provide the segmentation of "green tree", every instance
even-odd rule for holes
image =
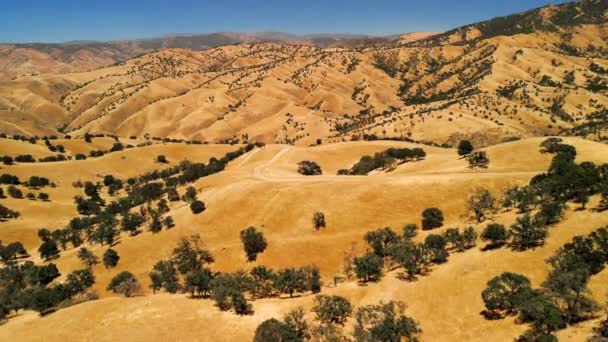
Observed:
[[[113,277],[106,289],[115,293],[124,295],[126,297],[130,297],[139,290],[140,286],[138,281],[135,276],[131,273],[127,271],[123,271]]]
[[[185,284],[186,284],[185,289],[186,291],[190,292],[193,297],[197,295],[204,297],[208,296],[209,292],[211,289],[211,282],[213,278],[213,274],[208,268],[202,268],[198,270],[189,271],[191,272],[186,275]]]
[[[59,256],[59,250],[55,241],[51,240],[46,240],[45,242],[44,240],[38,250],[39,253],[41,258],[46,261],[55,258]]]
[[[197,200],[197,192],[195,188],[191,186],[189,186],[183,196],[183,199],[185,202],[192,203]]]
[[[468,196],[467,201],[468,209],[473,215],[478,224],[479,223],[483,222],[487,216],[496,213],[496,200],[492,194],[486,189],[481,187],[478,187]]]
[[[399,302],[392,301],[376,305],[370,305],[358,308],[355,314],[356,324],[354,330],[355,341],[360,342],[374,342],[378,341],[395,342],[406,340],[409,341],[416,341],[418,336],[421,332],[418,323],[412,318],[404,315],[405,308],[405,304]]]
[[[105,267],[105,268],[109,269],[110,268],[116,267],[120,258],[120,257],[117,252],[113,249],[112,248],[108,248],[104,253],[103,258],[103,263]]]
[[[289,294],[290,297],[293,297],[293,292],[302,292],[307,289],[306,278],[306,274],[301,270],[293,268],[287,268],[278,271],[275,286],[281,293]]]
[[[255,227],[249,227],[246,229],[241,231],[240,235],[244,250],[246,254],[248,262],[254,261],[257,259],[257,255],[265,250],[268,244],[267,243],[262,232],[257,231]]]
[[[250,273],[252,280],[252,291],[253,297],[259,298],[263,298],[272,296],[274,289],[274,283],[276,280],[277,276],[272,269],[268,268],[265,266],[257,266],[251,269]]]
[[[485,228],[481,235],[482,240],[489,241],[488,246],[487,244],[486,249],[491,249],[499,247],[505,244],[509,237],[509,234],[507,230],[503,225],[496,223],[490,223]]]
[[[256,342],[273,342],[292,341],[297,342],[302,340],[298,338],[294,332],[284,323],[274,318],[263,321],[257,328],[256,328],[253,341]]]
[[[320,212],[315,212],[313,216],[313,226],[315,230],[317,230],[321,228],[325,228],[326,226],[325,217],[324,213]]]
[[[424,246],[429,255],[431,262],[439,264],[447,261],[449,254],[446,248],[447,242],[443,236],[434,234],[431,234],[426,237],[424,242]]]
[[[427,230],[440,227],[443,225],[444,218],[441,210],[437,208],[426,208],[422,213],[422,229]]]
[[[333,296],[321,295],[316,295],[315,300],[316,305],[313,310],[316,314],[318,320],[324,323],[330,324],[331,323],[343,325],[352,314],[352,305],[346,298],[339,296],[331,295]]]
[[[486,152],[484,151],[477,151],[468,155],[466,158],[469,164],[469,168],[487,168],[490,162],[489,158]]]
[[[179,291],[181,287],[180,286],[177,275],[177,271],[173,262],[169,260],[161,260],[155,264],[152,271],[149,275],[151,280],[151,287],[155,293],[158,289],[163,288],[170,293],[175,293]]]
[[[201,213],[206,210],[206,206],[205,206],[204,202],[203,202],[199,200],[195,200],[190,204],[190,208],[193,214],[197,214]]]
[[[298,163],[298,173],[308,176],[315,175],[321,175],[322,173],[321,167],[316,163],[312,161],[302,161]]]
[[[514,249],[520,250],[524,250],[542,245],[547,235],[547,231],[542,220],[536,217],[534,218],[527,213],[525,215],[519,216],[509,230],[509,234],[512,238],[511,243]]]
[[[530,281],[526,276],[514,273],[506,272],[493,278],[487,283],[487,287],[483,291],[481,295],[485,305],[486,309],[495,314],[511,314],[516,312],[520,305],[528,299],[532,290]]]
[[[458,154],[462,157],[469,155],[474,150],[474,146],[472,144],[469,140],[462,140],[458,145]]]
[[[86,248],[85,247],[81,247],[78,251],[77,255],[78,257],[84,265],[85,267],[90,268],[96,264],[98,263],[98,258],[90,251]]]
[[[368,253],[364,255],[355,258],[353,262],[354,262],[355,273],[358,279],[363,282],[374,281],[380,278],[382,274],[383,263],[383,259],[379,256],[373,253]]]

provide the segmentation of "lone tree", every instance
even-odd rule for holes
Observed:
[[[322,173],[321,167],[316,163],[312,161],[306,161],[306,160],[298,163],[298,171],[300,174],[309,176],[312,175],[321,175]]]
[[[429,230],[435,228],[442,227],[444,219],[443,214],[440,209],[436,208],[426,208],[422,213],[422,226],[423,230]]]
[[[257,258],[257,254],[261,253],[267,248],[267,243],[262,232],[257,231],[255,227],[250,227],[240,232],[240,235],[247,258],[248,261],[255,261]]]
[[[192,213],[197,214],[201,213],[206,210],[205,203],[199,200],[195,200],[190,204],[190,208],[192,212]]]
[[[486,152],[484,151],[479,151],[469,154],[466,158],[469,164],[469,168],[473,169],[478,168],[487,168],[490,162],[489,158]]]
[[[482,240],[489,242],[485,249],[491,249],[499,247],[503,245],[507,242],[509,235],[508,231],[503,225],[496,223],[492,223],[487,225],[481,235]]]
[[[110,248],[104,252],[103,259],[103,263],[105,267],[105,268],[109,269],[110,268],[116,267],[120,258],[118,254],[114,249]]]
[[[135,292],[139,290],[140,286],[138,281],[135,276],[131,273],[127,271],[124,271],[114,276],[106,289],[115,293],[124,295],[126,297],[131,297]]]
[[[315,298],[316,306],[312,309],[316,314],[318,320],[324,323],[331,324],[338,324],[343,325],[352,314],[352,305],[346,298],[334,295],[330,296],[324,295],[317,295]]]
[[[167,160],[165,155],[158,155],[156,159],[157,162],[160,163],[164,163],[164,164],[168,163],[168,160]]]
[[[321,228],[325,228],[326,226],[325,216],[323,212],[315,212],[313,216],[313,225],[315,230],[319,230]]]
[[[474,150],[474,146],[472,144],[469,140],[461,140],[458,146],[458,154],[462,157],[469,155]]]
[[[488,214],[492,214],[496,212],[496,200],[492,194],[486,189],[481,187],[478,187],[471,193],[467,199],[467,204],[469,210],[473,215],[478,224],[484,221]]]

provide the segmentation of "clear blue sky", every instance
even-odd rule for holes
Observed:
[[[296,0],[211,0],[166,0],[7,0],[2,3],[0,15],[0,42],[60,42],[74,40],[111,40],[155,37],[175,33],[207,33],[225,31],[244,32],[277,31],[300,34],[311,33],[361,33],[379,35],[417,31],[445,30],[469,23],[564,1],[560,0],[470,0],[466,1],[446,0],[370,0],[366,1],[352,0]]]

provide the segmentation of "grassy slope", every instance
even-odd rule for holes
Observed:
[[[115,248],[121,256],[119,266],[109,272],[99,265],[94,267],[97,283],[94,288],[103,299],[63,310],[41,319],[30,313],[20,313],[0,329],[12,340],[76,340],[146,339],[150,340],[211,338],[215,340],[250,339],[257,324],[268,317],[278,317],[296,305],[312,307],[312,295],[294,299],[267,299],[254,302],[255,315],[244,317],[219,312],[210,301],[191,300],[179,295],[149,295],[147,274],[155,262],[168,256],[180,237],[198,233],[216,258],[214,269],[228,271],[252,267],[245,260],[238,233],[251,224],[264,231],[270,245],[256,263],[276,268],[314,263],[320,267],[326,284],[332,285],[332,276],[340,272],[344,254],[355,241],[358,251],[365,249],[361,236],[368,230],[386,226],[399,230],[405,223],[418,222],[421,209],[438,205],[446,215],[446,227],[469,224],[465,211],[464,195],[477,186],[485,186],[496,192],[509,185],[526,183],[536,171],[546,169],[550,157],[539,154],[537,146],[541,139],[528,139],[487,148],[492,161],[489,170],[470,171],[451,149],[425,148],[429,156],[426,161],[402,165],[390,173],[379,173],[365,177],[337,177],[334,170],[349,166],[361,156],[393,146],[415,146],[397,142],[349,143],[300,148],[272,145],[253,151],[231,163],[225,172],[201,179],[196,185],[209,209],[196,217],[181,203],[172,205],[171,214],[177,223],[174,229],[156,234],[145,232],[135,237],[124,237]],[[527,274],[537,286],[548,272],[544,260],[575,235],[586,234],[600,226],[608,224],[608,216],[589,211],[573,211],[571,206],[564,221],[552,229],[546,246],[522,253],[514,253],[507,248],[483,253],[478,248],[452,256],[447,264],[435,267],[431,274],[413,282],[403,282],[391,272],[378,283],[362,287],[350,282],[323,291],[347,296],[356,306],[392,299],[402,300],[409,305],[408,313],[421,322],[424,340],[511,340],[527,327],[514,324],[512,319],[488,322],[478,313],[484,308],[479,294],[491,277],[507,270]],[[33,254],[37,244],[34,231],[42,224],[57,228],[74,213],[71,182],[76,179],[95,179],[97,174],[111,173],[123,178],[160,167],[153,163],[154,156],[163,153],[173,162],[185,157],[200,161],[236,148],[231,146],[154,145],[145,148],[117,153],[90,161],[13,166],[11,172],[24,177],[34,174],[47,175],[58,182],[58,187],[49,192],[56,202],[5,201],[23,213],[23,219],[0,223],[2,241],[24,240]],[[132,271],[143,284],[143,296],[131,299],[116,298],[104,290],[111,277],[122,270]],[[566,139],[579,150],[578,161],[606,162],[607,146],[579,139]],[[327,174],[317,177],[304,177],[297,174],[295,165],[301,158],[320,162]],[[81,266],[73,249],[55,261],[63,274]],[[325,211],[329,227],[317,233],[312,230],[310,220],[315,210]],[[559,333],[571,340],[580,340],[590,331],[589,324]],[[601,300],[607,291],[601,285],[608,273],[604,272],[592,279],[593,295]],[[497,214],[496,221],[507,224],[513,223],[514,212]],[[94,245],[93,252],[100,256],[105,249]],[[35,209],[45,209],[43,216]],[[416,238],[423,239],[426,232]]]

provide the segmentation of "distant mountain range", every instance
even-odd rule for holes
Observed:
[[[93,41],[74,41],[62,43],[44,43],[0,44],[0,79],[12,79],[20,76],[44,73],[62,73],[79,72],[107,66],[152,51],[173,48],[179,48],[197,51],[227,45],[243,43],[266,42],[314,46],[323,48],[332,47],[360,47],[387,43],[399,39],[400,35],[379,37],[367,35],[345,34],[323,34],[297,35],[279,32],[240,33],[230,32],[222,32],[207,34],[184,34],[145,39],[101,42]],[[428,37],[428,33],[413,33],[417,37]]]

